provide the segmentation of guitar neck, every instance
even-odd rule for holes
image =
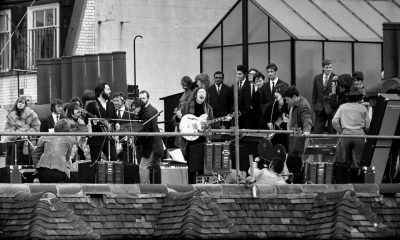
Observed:
[[[207,124],[210,124],[224,120],[226,117],[226,116],[222,117],[221,117],[210,120],[207,120]]]

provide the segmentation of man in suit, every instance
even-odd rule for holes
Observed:
[[[54,132],[54,127],[57,121],[61,119],[63,116],[63,104],[62,100],[58,99],[54,99],[51,104],[50,106],[51,114],[49,117],[42,121],[40,128],[40,131],[43,132]]]
[[[258,126],[258,118],[255,117],[255,112],[253,108],[254,103],[252,97],[254,92],[252,92],[254,88],[252,82],[251,84],[247,78],[247,67],[243,65],[238,65],[236,71],[236,79],[238,82],[238,99],[239,121],[239,127],[240,129],[244,128],[249,129],[256,129]],[[233,85],[231,89],[234,89]]]
[[[266,67],[267,76],[268,80],[262,87],[260,91],[260,103],[268,105],[274,101],[275,87],[278,85],[284,85],[288,87],[289,87],[288,83],[287,83],[279,78],[277,73],[278,69],[277,65],[273,63],[269,63]]]
[[[216,71],[214,74],[214,79],[215,83],[209,87],[208,87],[207,91],[209,96],[209,103],[213,109],[213,114],[215,118],[226,116],[229,114],[233,106],[233,97],[231,89],[227,85],[223,83],[224,79],[224,73],[220,71]],[[230,121],[225,121],[221,123],[226,129],[230,129]]]
[[[335,113],[331,107],[329,101],[329,95],[332,91],[332,87],[333,77],[336,76],[332,71],[333,68],[331,60],[325,59],[322,63],[323,72],[315,76],[313,83],[312,100],[313,108],[315,115],[313,134],[320,134],[324,133],[327,125],[327,132],[334,135],[335,131],[332,125],[332,119]]]
[[[101,118],[101,120],[92,120],[90,121],[92,132],[108,132],[112,131],[115,123],[115,129],[119,131],[119,125],[113,120],[118,118],[114,105],[110,100],[110,96],[111,92],[109,85],[105,82],[98,82],[95,88],[95,92],[96,100],[88,103],[86,109],[89,114],[85,115],[89,119],[89,115],[97,118]],[[117,159],[115,141],[112,137],[94,136],[89,137],[87,142],[90,148],[90,153],[92,162],[100,160],[101,152],[103,152],[106,158],[110,161],[116,161]],[[110,157],[108,156],[110,153]]]
[[[164,154],[163,150],[163,144],[160,136],[138,136],[136,144],[137,146],[141,146],[142,150],[141,155],[141,160],[139,166],[140,183],[145,184],[150,183],[150,170],[151,168],[156,171],[160,171],[160,166],[161,158]],[[147,91],[141,91],[139,94],[139,99],[144,105],[139,115],[139,119],[143,121],[143,127],[142,132],[159,132],[158,123],[158,112],[156,108],[152,106],[149,102],[150,95]],[[155,179],[152,183],[161,183],[161,179]]]
[[[129,121],[122,121],[125,120],[133,120],[134,118],[133,114],[132,113],[128,111],[127,107],[125,106],[126,100],[124,93],[120,92],[118,92],[113,95],[113,101],[116,112],[118,119],[122,119],[123,120],[117,122],[120,124],[121,128],[124,126],[132,126],[132,128],[127,127],[124,131],[128,131],[132,132],[132,130],[133,126],[128,124],[133,123]],[[118,140],[119,142],[117,145],[117,159],[119,159],[122,161],[131,163],[133,159],[132,153],[132,149],[129,145],[129,136],[118,136]]]

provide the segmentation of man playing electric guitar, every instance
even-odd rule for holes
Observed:
[[[213,119],[213,112],[212,107],[208,104],[206,100],[207,96],[207,90],[203,87],[199,87],[194,91],[192,99],[182,104],[181,109],[177,110],[173,118],[174,124],[179,125],[182,117],[187,114],[191,114],[197,117],[199,117],[204,114],[207,114],[207,119]],[[194,154],[191,157],[190,150],[191,146],[196,147],[194,146],[206,142],[205,137],[201,136],[193,141],[188,141],[181,136],[177,136],[177,140],[178,146],[182,151],[187,161],[188,167],[188,180],[189,184],[195,184],[196,170],[200,175],[204,173],[204,162],[202,156],[199,156],[199,154]],[[217,128],[219,125],[218,121],[211,126]]]

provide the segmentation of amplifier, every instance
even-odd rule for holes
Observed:
[[[102,162],[97,162],[96,165],[96,183],[115,183],[120,184],[124,183],[124,162],[120,161],[104,161]]]
[[[304,179],[304,183],[325,184],[331,184],[332,182],[333,170],[333,163],[331,162],[306,162],[304,167],[303,169]]]
[[[205,174],[209,174],[213,171],[221,172],[222,171],[230,171],[231,166],[230,155],[230,142],[208,142],[210,143],[205,143],[204,150],[204,168]]]
[[[308,146],[305,150],[303,157],[303,161],[308,162],[333,162],[336,151],[336,145],[323,145],[317,146],[319,145],[315,146]]]
[[[32,165],[8,165],[8,166],[1,168],[0,169],[0,183],[33,183],[33,178],[34,180],[33,174],[36,170],[34,166]]]
[[[124,170],[124,183],[127,184],[139,184],[140,182],[139,169],[139,165],[136,165],[132,163],[125,163]]]
[[[161,183],[164,184],[188,184],[188,168],[187,166],[183,166],[165,165],[166,166],[161,166]]]

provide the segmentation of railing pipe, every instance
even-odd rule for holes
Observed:
[[[208,132],[202,133],[192,133],[164,132],[112,132],[108,133],[98,132],[56,132],[52,133],[48,132],[0,132],[0,136],[118,136],[122,135],[127,136],[160,136],[164,137],[171,136],[209,136],[215,131],[211,130],[209,134]],[[400,136],[374,135],[346,135],[324,134],[310,134],[308,135],[302,134],[301,134],[295,136],[302,136],[308,138],[325,138],[329,137],[336,138],[362,138],[385,139],[400,139]],[[247,133],[280,133],[284,131],[286,133],[292,133],[292,131],[280,130],[265,130],[255,131],[243,130],[239,130],[242,136]],[[229,133],[233,131],[227,130],[222,131],[218,130],[214,132],[217,133],[224,132]]]

